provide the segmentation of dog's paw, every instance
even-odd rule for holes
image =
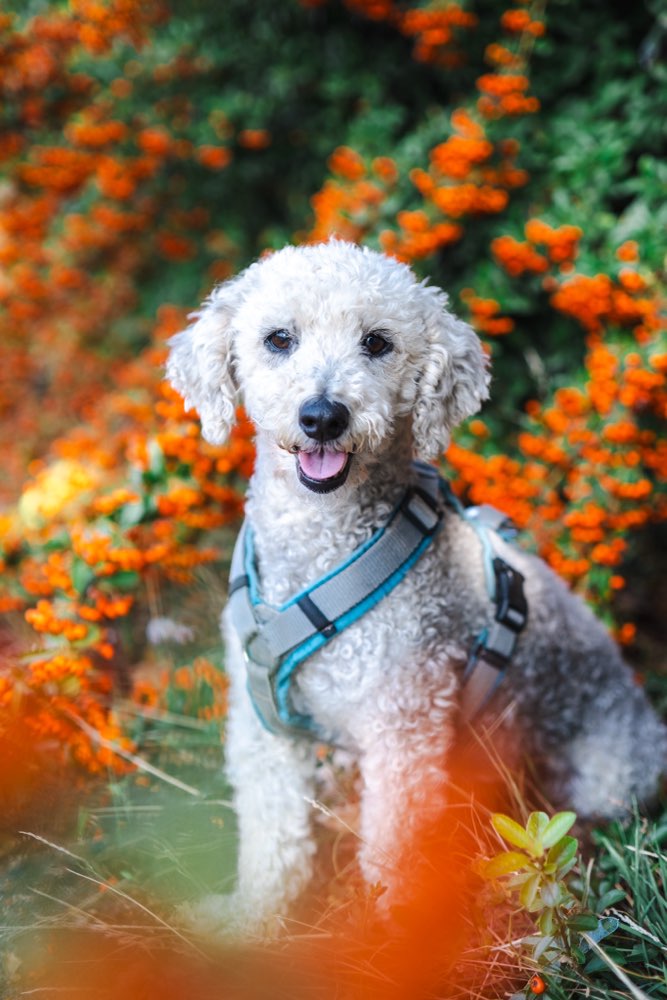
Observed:
[[[192,902],[181,905],[178,910],[179,923],[184,926],[192,933],[203,938],[232,941],[261,941],[276,938],[284,928],[280,916],[267,913],[262,907],[243,898],[237,892],[227,895],[213,894]]]

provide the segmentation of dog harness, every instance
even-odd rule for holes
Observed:
[[[512,540],[517,532],[505,514],[488,505],[464,508],[447,483],[432,466],[415,462],[416,483],[409,487],[383,527],[339,566],[277,608],[262,601],[252,531],[246,520],[241,528],[232,557],[229,593],[231,618],[242,645],[246,665],[248,693],[261,722],[273,734],[306,735],[325,742],[312,717],[294,711],[289,691],[297,670],[307,658],[371,609],[407,575],[441,528],[447,506],[474,527],[482,543],[487,591],[496,611],[494,621],[474,641],[464,673],[461,712],[468,721],[481,710],[501,682],[527,618],[527,605],[523,590],[523,576],[499,554],[498,539]]]

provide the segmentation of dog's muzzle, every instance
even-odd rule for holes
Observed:
[[[349,409],[342,403],[323,395],[307,399],[299,408],[299,424],[304,433],[320,446],[312,450],[302,450],[297,453],[297,474],[300,482],[313,492],[324,494],[333,492],[345,483],[348,476],[352,455],[344,451],[338,450],[331,446],[344,432],[349,427],[350,415]]]

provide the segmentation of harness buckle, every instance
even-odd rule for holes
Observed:
[[[403,516],[426,537],[430,537],[437,531],[441,518],[440,511],[436,501],[424,490],[415,485],[405,496],[400,504],[399,509]]]
[[[243,645],[243,654],[246,670],[246,685],[256,712],[265,728],[274,734],[284,731],[286,727],[281,718],[273,682],[277,663],[268,646],[257,633],[253,633]]]
[[[243,653],[246,670],[246,686],[256,713],[265,729],[275,735],[302,736],[306,735],[313,739],[319,739],[311,717],[286,710],[285,706],[281,706],[276,686],[279,664],[279,660],[272,655],[267,644],[256,633],[244,644]]]
[[[473,664],[479,658],[483,659],[492,666],[501,671],[505,669],[513,654],[519,634],[525,625],[528,617],[528,607],[523,587],[524,578],[521,573],[509,565],[497,555],[492,562],[495,579],[495,590],[494,599],[496,606],[495,620],[491,624],[477,640],[472,659]]]
[[[496,610],[495,621],[515,633],[520,632],[526,623],[528,614],[528,606],[523,587],[524,577],[519,571],[510,566],[497,555],[492,562],[495,578],[495,596]]]
[[[518,636],[517,632],[495,620],[487,630],[484,640],[480,645],[478,656],[500,671],[504,671],[512,657]]]
[[[247,664],[251,663],[261,668],[266,671],[272,672],[277,666],[278,662],[271,650],[269,645],[259,632],[255,630],[246,640],[244,644],[243,651]]]

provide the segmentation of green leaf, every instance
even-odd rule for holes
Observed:
[[[597,916],[590,914],[577,914],[567,919],[567,924],[569,928],[575,931],[582,932],[596,930],[600,921]]]
[[[534,840],[516,821],[503,814],[493,814],[492,819],[492,824],[501,837],[509,843],[528,851],[531,855],[535,855],[539,854]]]
[[[507,879],[506,886],[509,888],[519,888],[524,885],[527,880],[532,876],[534,870],[532,872],[531,869],[512,875]],[[531,864],[531,868],[533,868],[532,863]]]
[[[543,832],[549,821],[549,818],[547,814],[543,812],[532,812],[528,818],[526,826],[526,831],[535,841],[539,841]]]
[[[624,890],[613,888],[602,895],[598,901],[597,908],[600,913],[625,899],[626,895]]]
[[[71,545],[71,540],[69,534],[66,532],[62,532],[47,540],[42,547],[45,552],[51,552],[69,548]],[[28,545],[28,551],[39,551],[39,546],[32,545]]]
[[[79,677],[73,676],[67,676],[60,684],[60,693],[69,698],[74,698],[81,692],[81,682]]]
[[[142,499],[135,501],[126,503],[121,509],[118,516],[119,525],[126,528],[132,527],[140,523],[147,513],[147,508],[145,503]]]
[[[140,576],[137,572],[129,570],[120,571],[106,578],[104,582],[114,588],[124,591],[134,590],[139,584],[140,580]]]
[[[609,967],[607,962],[596,954],[594,954],[588,961],[584,969],[584,973],[588,975],[598,972],[607,971]]]
[[[547,865],[554,865],[554,870],[569,863],[576,854],[578,847],[578,842],[576,838],[568,836],[564,836],[555,844],[549,850],[547,856]]]
[[[559,865],[556,872],[557,878],[561,880],[574,868],[577,863],[577,858],[575,857],[569,861],[565,864]]]
[[[548,823],[542,832],[541,839],[542,843],[545,848],[550,848],[566,835],[576,820],[576,813],[569,811],[564,811],[554,815]]]
[[[520,902],[523,907],[530,910],[534,903],[540,889],[541,877],[539,873],[536,873],[527,880],[521,890],[519,897]]]
[[[555,947],[556,944],[554,936],[547,934],[538,940],[534,948],[533,957],[538,962],[544,954],[551,950],[557,951],[561,950]]]
[[[577,963],[579,965],[583,965],[586,960],[586,955],[580,948],[576,946],[572,946],[570,949],[570,953]]]
[[[95,578],[96,574],[92,567],[82,559],[78,557],[74,557],[72,564],[71,578],[73,587],[79,596],[83,595],[90,584]]]
[[[552,880],[544,880],[541,886],[541,898],[544,905],[548,907],[555,907],[561,903],[562,899],[562,889],[560,885]]]
[[[481,873],[485,879],[490,879],[497,878],[512,873],[520,871],[525,868],[531,863],[529,857],[525,854],[514,851],[509,851],[498,854],[487,862],[484,866]]]
[[[541,934],[547,936],[552,934],[554,925],[553,909],[548,908],[543,911],[538,920],[538,927]]]
[[[150,473],[157,478],[161,477],[165,471],[165,461],[164,454],[159,444],[156,439],[152,438],[148,441],[147,447]]]

